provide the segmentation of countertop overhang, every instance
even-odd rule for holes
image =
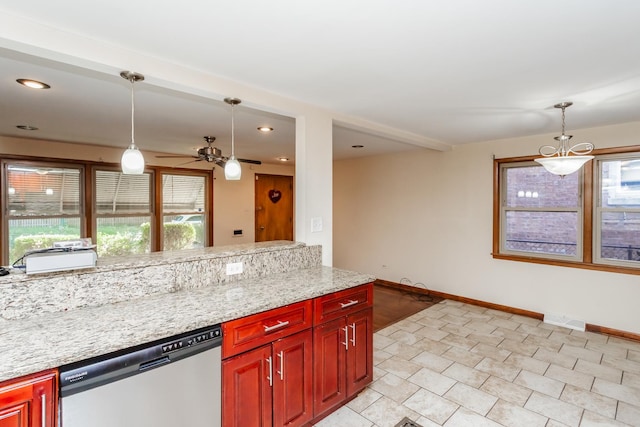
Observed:
[[[265,277],[251,278],[217,285],[152,295],[120,302],[59,312],[51,312],[23,319],[0,321],[0,381],[9,379],[120,350],[133,346],[249,315],[364,284],[374,280],[374,276],[328,267],[314,267],[273,274]]]

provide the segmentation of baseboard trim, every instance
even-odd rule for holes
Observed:
[[[405,290],[409,290],[413,292],[470,304],[487,308],[524,316],[534,318],[541,321],[544,319],[544,314],[536,312],[474,299],[428,289],[420,288],[386,280],[380,279],[376,279],[374,283],[379,285],[391,287]],[[615,329],[597,325],[586,323],[585,327],[585,331],[603,334],[611,336],[640,342],[640,334]]]

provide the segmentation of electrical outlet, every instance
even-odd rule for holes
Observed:
[[[226,273],[229,277],[229,275],[234,275],[243,273],[243,264],[242,262],[239,262],[235,263],[227,263],[226,266]]]

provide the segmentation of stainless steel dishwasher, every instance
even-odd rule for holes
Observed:
[[[210,327],[158,341],[108,355],[64,366],[60,370],[60,411],[61,427],[174,427],[178,426],[201,427],[219,427],[221,423],[221,351],[222,333],[220,325]]]

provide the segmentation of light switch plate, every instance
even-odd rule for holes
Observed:
[[[315,217],[311,219],[311,232],[321,232],[323,228],[323,226],[322,217]]]
[[[243,273],[243,264],[242,262],[239,262],[235,263],[227,263],[226,266],[226,273],[229,277],[229,275],[234,275]]]

